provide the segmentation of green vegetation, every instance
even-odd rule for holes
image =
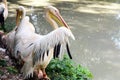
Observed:
[[[7,62],[5,60],[1,59],[0,60],[0,66],[7,66]]]
[[[76,66],[75,65],[72,60],[65,56],[64,56],[63,60],[56,59],[52,59],[52,60],[48,66],[46,70],[47,73],[51,80],[92,80],[93,76],[92,74],[88,69],[81,66],[80,65]],[[0,71],[0,75],[6,74],[4,73],[4,69],[5,70],[11,74],[15,74],[19,72],[18,71],[14,66],[7,65],[9,64],[8,62],[4,60],[0,60],[0,69],[1,67]]]
[[[7,31],[8,32],[12,31],[12,30],[15,26],[15,22],[8,22],[6,23],[5,24],[5,28]]]
[[[71,61],[73,60],[71,60],[67,57],[66,56],[62,59],[64,60],[54,59],[52,60],[48,66],[46,70],[46,71],[48,75],[51,79],[52,80],[92,80],[93,76],[91,72],[86,68],[83,67],[79,65],[78,66],[74,66],[75,64]]]
[[[11,66],[5,68],[7,69],[9,73],[15,74],[19,72],[18,71],[15,67]]]
[[[0,59],[0,66],[1,70],[0,68],[0,74],[3,75],[4,74],[4,70],[8,70],[6,71],[12,74],[14,74],[18,73],[17,69],[14,67],[9,65],[9,63],[6,63],[8,62],[2,59]]]
[[[3,75],[4,73],[4,72],[0,70],[0,75]]]
[[[15,21],[13,20],[12,22],[10,19],[5,22],[5,26],[4,26],[6,30],[6,32],[9,32],[13,30],[15,26]],[[0,26],[0,30],[2,30],[1,25]]]

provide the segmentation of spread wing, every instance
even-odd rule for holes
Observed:
[[[48,54],[50,50],[50,49],[54,49],[54,55],[53,53],[54,57],[58,57],[60,52],[60,49],[61,45],[66,45],[68,51],[69,49],[68,44],[68,37],[72,37],[70,38],[75,39],[71,31],[68,29],[64,27],[60,27],[62,28],[59,28],[53,31],[48,34],[41,37],[35,42],[35,49],[34,47],[35,51],[34,49],[33,59],[33,63],[34,65],[37,61],[42,60],[44,61],[45,59],[44,55],[45,56],[46,55],[50,55]],[[72,58],[69,50],[68,52],[68,53],[70,57],[71,58]]]

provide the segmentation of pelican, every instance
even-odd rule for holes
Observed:
[[[10,56],[12,57],[14,50],[13,51],[14,45],[15,34],[18,26],[20,22],[20,18],[22,13],[17,9],[16,10],[16,25],[14,29],[5,35],[4,34],[3,38],[6,42],[7,49],[6,52],[8,51]]]
[[[14,56],[17,58],[21,58],[24,62],[24,64],[21,70],[23,73],[24,78],[30,78],[28,77],[33,76],[33,72],[35,72],[37,75],[39,79],[48,79],[48,77],[45,71],[45,69],[49,63],[52,58],[54,57],[58,57],[60,52],[60,47],[63,45],[67,45],[67,50],[68,48],[68,39],[69,37],[73,39],[73,40],[75,39],[74,36],[71,31],[69,27],[60,14],[58,9],[52,6],[50,6],[46,7],[45,12],[46,12],[45,16],[47,20],[55,29],[46,35],[42,35],[35,33],[35,29],[31,22],[30,24],[29,18],[26,14],[25,8],[22,6],[19,7],[19,8],[22,12],[23,15],[22,16],[21,21],[17,30],[16,29],[15,42]],[[60,27],[58,29],[58,26],[62,26]],[[69,53],[69,50],[68,51]],[[57,52],[59,53],[56,53]]]
[[[4,26],[4,22],[6,19],[8,15],[8,9],[7,4],[7,0],[2,0],[2,3],[0,5],[0,23],[3,30],[5,33],[6,30]]]

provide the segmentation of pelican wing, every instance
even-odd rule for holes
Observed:
[[[60,47],[61,45],[68,44],[68,37],[72,37],[70,38],[75,39],[71,31],[68,29],[64,27],[60,27],[62,28],[59,28],[53,31],[46,35],[39,38],[38,37],[38,41],[37,39],[35,43],[35,49],[34,47],[35,50],[33,56],[33,64],[34,64],[38,61],[43,60],[44,62],[45,58],[44,56],[47,55],[49,55],[50,48],[51,49],[57,48],[57,52],[58,52],[60,51]],[[59,53],[57,55],[55,54],[56,52],[55,53],[54,51],[54,55],[59,56],[58,55]]]
[[[4,4],[0,4],[0,14],[4,12],[5,6]]]
[[[0,16],[3,16],[4,18],[5,21],[8,15],[8,10],[6,6],[4,5],[6,4],[1,3],[0,6]]]
[[[35,30],[33,25],[29,22],[29,18],[27,15],[24,19],[23,17],[23,20],[22,20],[20,25],[18,27],[15,34],[15,45],[14,49],[15,47],[14,51],[14,55],[17,59],[18,57],[18,51],[20,54],[22,58],[23,56],[23,58],[30,54],[31,51],[32,53],[33,47],[34,46],[30,44],[33,44],[36,39],[36,37],[37,37],[40,35],[37,36],[37,34],[35,34]],[[32,49],[30,49],[31,47]]]
[[[1,4],[0,7],[0,22],[4,21],[4,11],[5,7],[4,4]]]
[[[13,31],[9,32],[6,36],[6,43],[9,48],[13,49],[14,43],[15,31]]]

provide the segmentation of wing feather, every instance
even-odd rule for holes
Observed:
[[[5,7],[5,5],[4,4],[0,4],[0,14],[3,14]]]
[[[58,57],[60,53],[61,44],[60,43],[57,45],[55,45],[54,50],[54,55],[53,53],[54,56],[52,57],[57,58],[58,58]]]
[[[66,47],[68,55],[70,58],[71,60],[72,58],[71,53],[70,52],[68,43],[66,43]]]
[[[45,35],[37,40],[35,43],[35,47],[34,50],[35,48],[33,59],[33,61],[34,65],[36,61],[37,62],[39,60],[41,60],[39,56],[38,58],[38,55],[42,54],[42,60],[45,60],[43,58],[45,53],[47,53],[47,51],[56,47],[56,52],[54,52],[54,56],[57,57],[58,57],[58,56],[60,52],[60,46],[62,45],[66,45],[64,44],[68,43],[68,37],[72,37],[70,38],[75,39],[71,31],[68,29],[64,27],[61,27],[53,31],[46,35]]]

